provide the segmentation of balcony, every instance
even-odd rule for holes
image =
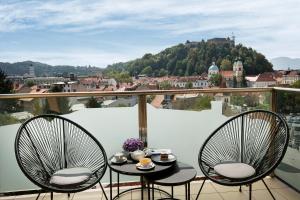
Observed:
[[[0,193],[1,199],[35,199],[36,195],[29,194],[38,192],[38,188],[29,182],[22,173],[17,165],[14,154],[14,139],[21,122],[27,118],[41,113],[58,113],[76,122],[84,127],[96,137],[104,147],[108,156],[120,150],[124,140],[130,137],[139,137],[146,142],[148,147],[169,148],[175,153],[180,161],[193,165],[200,179],[202,174],[199,168],[197,158],[200,147],[204,141],[214,129],[234,115],[247,110],[261,108],[278,112],[285,116],[290,128],[290,142],[285,158],[274,173],[275,178],[267,178],[271,189],[279,199],[299,199],[300,195],[296,190],[300,191],[300,130],[300,109],[299,105],[300,89],[269,88],[243,89],[171,90],[127,92],[107,92],[29,94],[0,95],[0,105],[5,105],[14,102],[19,106],[12,111],[1,110],[0,132],[1,136],[0,145]],[[247,199],[248,190],[245,185],[242,193],[238,193],[238,188],[232,187],[226,187],[210,183],[205,186],[202,196],[208,199]],[[100,199],[101,191],[96,188],[74,195],[73,199]],[[271,198],[262,184],[258,182],[253,187],[254,199]],[[102,108],[87,108],[83,106],[91,96],[104,102]],[[138,179],[123,175],[121,179],[125,186],[121,189],[128,187]],[[201,180],[192,182],[192,199],[199,189]],[[182,187],[176,187],[175,196],[180,199],[185,195]],[[135,193],[125,195],[123,199],[140,199]],[[102,179],[105,186],[110,181],[107,173]],[[66,198],[66,196],[58,194],[60,200]]]

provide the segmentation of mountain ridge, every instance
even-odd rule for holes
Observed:
[[[250,47],[246,47],[241,44],[236,45],[230,39],[222,38],[216,38],[205,41],[195,42],[187,41],[185,44],[181,43],[165,49],[156,54],[147,53],[142,57],[126,62],[115,63],[106,67],[104,73],[127,72],[131,75],[144,74],[151,76],[158,76],[171,75],[182,76],[199,75],[207,71],[212,62],[216,62],[217,65],[223,69],[228,70],[232,70],[233,63],[239,58],[243,63],[246,75],[256,75],[265,72],[273,71],[273,67],[263,54],[258,52]]]
[[[281,57],[277,57],[270,60],[270,61],[273,65],[276,70],[285,69],[300,69],[300,58]]]
[[[36,76],[55,76],[65,74],[73,73],[76,75],[93,75],[96,73],[102,73],[103,69],[102,68],[81,66],[59,65],[55,65],[55,66],[39,62],[31,61],[28,60],[26,61],[12,63],[6,62],[0,62],[0,69],[1,69],[8,75],[23,75],[27,73],[28,75],[30,66],[34,66],[34,71]]]

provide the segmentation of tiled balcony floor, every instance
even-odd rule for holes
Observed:
[[[212,200],[244,200],[248,199],[248,187],[244,186],[242,188],[243,192],[239,192],[239,187],[227,187],[223,186],[207,181],[200,195],[199,199]],[[300,194],[287,186],[276,178],[266,178],[265,180],[268,185],[275,196],[277,200],[300,200]],[[92,189],[87,191],[75,194],[71,194],[70,200],[101,200],[105,199],[102,194],[100,189]],[[258,181],[253,186],[253,200],[270,200],[272,199],[270,195],[261,181]],[[0,200],[10,200],[14,199],[19,200],[34,200],[37,195],[23,195],[25,196],[7,197],[0,197]],[[185,199],[185,193],[184,186],[178,186],[174,188],[174,192],[175,198],[180,199]],[[195,199],[201,183],[201,181],[196,181],[191,183],[191,199]],[[140,190],[135,192],[130,192],[120,198],[122,200],[132,199],[136,200],[140,199]],[[54,197],[55,200],[66,200],[68,199],[66,194],[55,194]],[[48,200],[50,199],[49,194],[42,194],[39,199]],[[161,193],[155,192],[156,199],[164,197]],[[159,188],[163,189],[170,192],[170,188],[160,186]],[[130,188],[128,187],[122,187],[120,191]],[[110,190],[105,189],[108,195]],[[117,194],[114,188],[113,195]]]

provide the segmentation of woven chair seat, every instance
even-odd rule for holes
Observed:
[[[215,169],[216,173],[222,176],[227,178],[238,179],[242,179],[250,177],[254,175],[255,173],[255,169],[251,166],[247,164],[243,163],[221,163],[214,166],[214,171]]]
[[[88,181],[92,175],[92,171],[90,169],[82,167],[77,167],[75,168],[69,168],[56,171],[52,176],[50,180],[50,184],[51,184],[58,187],[75,187],[84,183]]]

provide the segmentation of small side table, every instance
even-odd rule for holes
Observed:
[[[141,200],[143,200],[144,199],[143,190],[146,189],[148,190],[148,199],[150,200],[150,184],[147,182],[148,187],[144,187],[143,183],[141,183],[141,187],[129,189],[125,191],[121,192],[119,190],[120,177],[118,176],[121,174],[135,176],[139,176],[141,177],[141,181],[143,182],[144,176],[145,178],[148,174],[150,176],[154,176],[160,174],[167,174],[170,172],[168,171],[173,171],[172,168],[175,164],[167,165],[160,165],[156,164],[155,168],[151,170],[143,171],[140,170],[136,168],[136,162],[132,161],[133,160],[128,160],[126,164],[118,165],[114,164],[109,161],[108,164],[110,171],[110,199],[113,200],[117,199],[123,194],[130,191],[140,189],[141,191]],[[114,197],[112,197],[112,171],[116,172],[117,174],[117,195]],[[158,190],[167,194],[169,194],[167,192],[157,189]],[[152,194],[154,193],[152,190]],[[111,160],[111,159],[112,158],[108,159]]]
[[[173,199],[174,195],[174,191],[172,187],[180,185],[185,185],[185,195],[186,199],[190,200],[190,182],[193,181],[196,176],[197,173],[194,167],[190,165],[181,162],[177,162],[177,166],[174,166],[173,170],[164,176],[158,176],[152,175],[154,176],[146,176],[147,181],[152,184],[152,199],[154,200],[154,184],[158,185],[167,186],[171,186],[171,196]]]

